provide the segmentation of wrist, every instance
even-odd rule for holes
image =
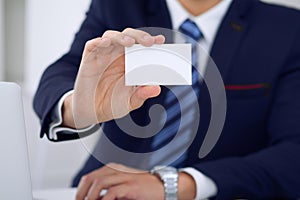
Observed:
[[[73,94],[69,94],[65,99],[62,106],[62,126],[66,127],[75,128],[77,128],[76,127],[73,116],[72,107],[72,100]]]
[[[181,200],[190,200],[195,199],[196,195],[196,183],[193,177],[190,175],[184,172],[179,172],[178,175],[179,175],[178,182],[178,199]]]

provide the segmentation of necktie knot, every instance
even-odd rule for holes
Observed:
[[[184,34],[188,36],[196,41],[198,41],[202,36],[202,34],[196,23],[189,19],[186,19],[181,25],[179,28],[180,31]]]

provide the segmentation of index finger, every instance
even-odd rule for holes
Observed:
[[[154,45],[152,44],[159,44],[164,43],[165,39],[164,40],[164,36],[161,35],[157,36],[153,36],[146,32],[138,29],[127,28],[122,32],[126,35],[132,38],[138,43],[144,46],[148,46],[147,47]]]

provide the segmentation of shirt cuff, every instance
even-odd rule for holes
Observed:
[[[54,108],[51,115],[52,121],[49,127],[49,138],[53,140],[57,140],[57,135],[58,133],[69,134],[78,134],[87,132],[94,128],[95,125],[92,125],[86,128],[80,129],[75,129],[61,126],[62,124],[63,119],[62,118],[62,108],[64,100],[75,91],[73,90],[71,90],[63,95],[56,106]]]
[[[178,171],[183,172],[184,172],[192,176],[195,181],[196,185],[196,196],[195,200],[202,200],[210,198],[216,195],[217,193],[217,189],[216,185],[213,180],[212,180],[199,171],[193,168],[183,168]]]

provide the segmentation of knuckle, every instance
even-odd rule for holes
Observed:
[[[94,39],[90,40],[86,42],[84,48],[86,49],[84,50],[92,51],[96,49],[97,47],[97,39]]]
[[[83,200],[98,200],[96,198],[90,195],[89,195]]]
[[[94,184],[98,186],[96,187],[100,187],[104,185],[105,181],[105,179],[101,178],[97,178],[94,180]]]
[[[77,193],[75,197],[76,200],[83,200],[84,198],[82,194],[78,193]]]
[[[113,33],[111,32],[115,32],[112,30],[108,30],[104,32],[103,35],[107,35]]]
[[[130,27],[126,28],[122,31],[125,32],[129,32],[135,30],[132,28],[128,28]]]
[[[89,174],[87,175],[82,176],[81,181],[81,182],[86,183],[88,183],[92,181],[90,175]]]
[[[104,32],[103,37],[112,37],[118,34],[119,32],[120,34],[120,32],[112,30],[108,30]]]
[[[88,40],[85,44],[86,49],[87,48],[92,46],[93,44],[93,40]]]

